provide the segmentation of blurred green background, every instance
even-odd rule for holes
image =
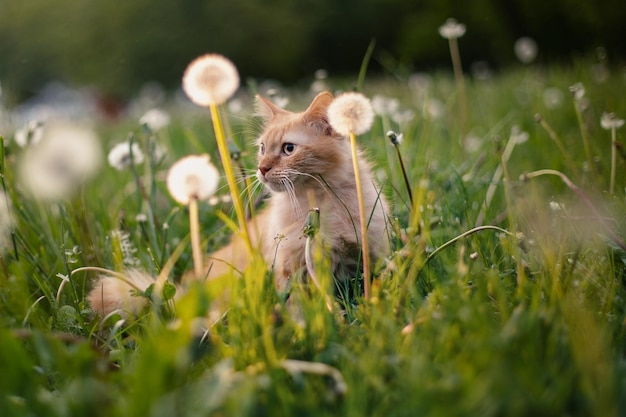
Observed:
[[[157,81],[167,88],[178,88],[183,70],[192,58],[206,52],[220,52],[235,62],[243,77],[273,78],[289,85],[310,77],[316,69],[324,68],[333,76],[356,73],[370,41],[376,39],[376,47],[371,66],[371,71],[387,71],[398,74],[450,64],[446,41],[438,35],[437,29],[450,16],[467,25],[467,34],[459,41],[465,69],[474,61],[485,61],[497,69],[515,61],[512,45],[517,38],[529,35],[539,44],[539,60],[544,62],[565,61],[573,56],[592,53],[596,47],[604,47],[614,65],[626,55],[626,35],[623,29],[626,16],[623,0],[584,1],[580,0],[291,0],[136,0],[129,1],[101,0],[0,0],[0,80],[5,104],[11,105],[26,99],[52,79],[75,85],[91,85],[104,95],[123,100],[133,95],[147,81]]]

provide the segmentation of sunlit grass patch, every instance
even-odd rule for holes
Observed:
[[[18,182],[17,167],[24,149],[14,136],[5,135],[0,162],[0,246],[0,408],[14,415],[102,414],[107,415],[283,414],[338,415],[400,415],[426,413],[445,415],[613,415],[624,402],[624,299],[626,214],[623,129],[602,129],[602,113],[614,112],[618,120],[626,114],[624,77],[615,70],[603,82],[594,79],[587,61],[574,68],[524,66],[496,74],[490,79],[466,78],[467,122],[464,149],[459,148],[460,127],[454,77],[441,73],[365,81],[363,95],[396,100],[377,112],[371,130],[359,136],[359,144],[377,169],[376,176],[391,204],[389,237],[393,253],[377,266],[368,301],[357,278],[334,284],[326,261],[313,251],[311,264],[320,286],[295,281],[288,294],[275,291],[271,267],[257,259],[243,273],[155,293],[136,293],[146,307],[134,316],[121,311],[100,318],[84,299],[97,274],[86,266],[119,272],[132,266],[156,277],[172,262],[168,277],[172,283],[193,266],[187,207],[177,206],[166,191],[166,172],[176,160],[190,154],[218,154],[208,116],[170,105],[171,123],[157,131],[137,119],[97,127],[104,154],[123,142],[130,154],[122,170],[106,165],[67,196],[51,202],[32,198]],[[197,201],[202,245],[209,251],[222,246],[236,227],[236,216],[225,178],[220,178],[215,201]],[[252,140],[258,128],[249,112],[235,115],[222,105],[227,138],[237,145],[238,162],[247,174],[257,166]],[[285,89],[295,108],[314,93]],[[344,89],[343,81],[323,78],[329,89]],[[240,195],[247,210],[253,204],[239,182]],[[388,131],[403,137],[399,145],[389,142]],[[242,95],[250,105],[254,90]]]

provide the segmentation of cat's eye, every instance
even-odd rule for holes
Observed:
[[[282,146],[282,152],[286,155],[291,155],[295,150],[295,144],[286,142]]]
[[[260,155],[264,155],[265,153],[265,147],[264,143],[261,143],[260,146],[259,151]]]

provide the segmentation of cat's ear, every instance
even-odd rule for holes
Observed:
[[[275,104],[270,100],[256,94],[255,109],[254,115],[259,117],[266,121],[270,120],[279,114],[289,113]]]
[[[329,92],[322,92],[317,95],[304,113],[303,118],[308,123],[321,133],[330,136],[336,134],[328,121],[327,111],[328,107],[334,99],[333,95]]]

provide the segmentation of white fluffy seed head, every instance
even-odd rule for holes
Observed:
[[[446,39],[456,39],[461,37],[466,33],[466,28],[464,24],[459,23],[453,18],[448,18],[445,24],[439,27],[439,32],[442,37]]]
[[[172,165],[168,172],[166,183],[171,196],[178,202],[187,206],[192,199],[203,200],[208,200],[216,192],[219,181],[219,175],[218,171],[210,161],[209,155],[193,155],[182,158]]]
[[[615,113],[603,113],[601,117],[601,127],[608,130],[613,129],[619,129],[624,125],[625,121],[616,117]]]
[[[348,135],[351,133],[358,135],[365,133],[371,128],[374,118],[374,114],[370,100],[360,93],[350,92],[338,96],[329,106],[327,112],[330,124],[337,132],[343,135]]]
[[[70,196],[76,189],[94,176],[101,166],[102,153],[99,140],[94,131],[89,128],[77,125],[57,122],[52,124],[47,124],[40,142],[28,148],[21,157],[18,173],[20,182],[34,198],[47,201],[59,200]]]
[[[182,85],[183,89],[192,102],[200,106],[208,107],[208,106],[221,104],[227,101],[237,90],[240,82],[239,75],[235,66],[232,62],[223,56],[218,54],[206,54],[195,59],[188,66],[183,76]]]
[[[130,168],[132,164],[137,165],[142,163],[144,159],[144,155],[139,146],[136,142],[131,143],[127,141],[126,142],[120,143],[114,146],[109,152],[107,158],[109,165],[120,171]],[[131,155],[131,150],[132,152],[132,158]]]

